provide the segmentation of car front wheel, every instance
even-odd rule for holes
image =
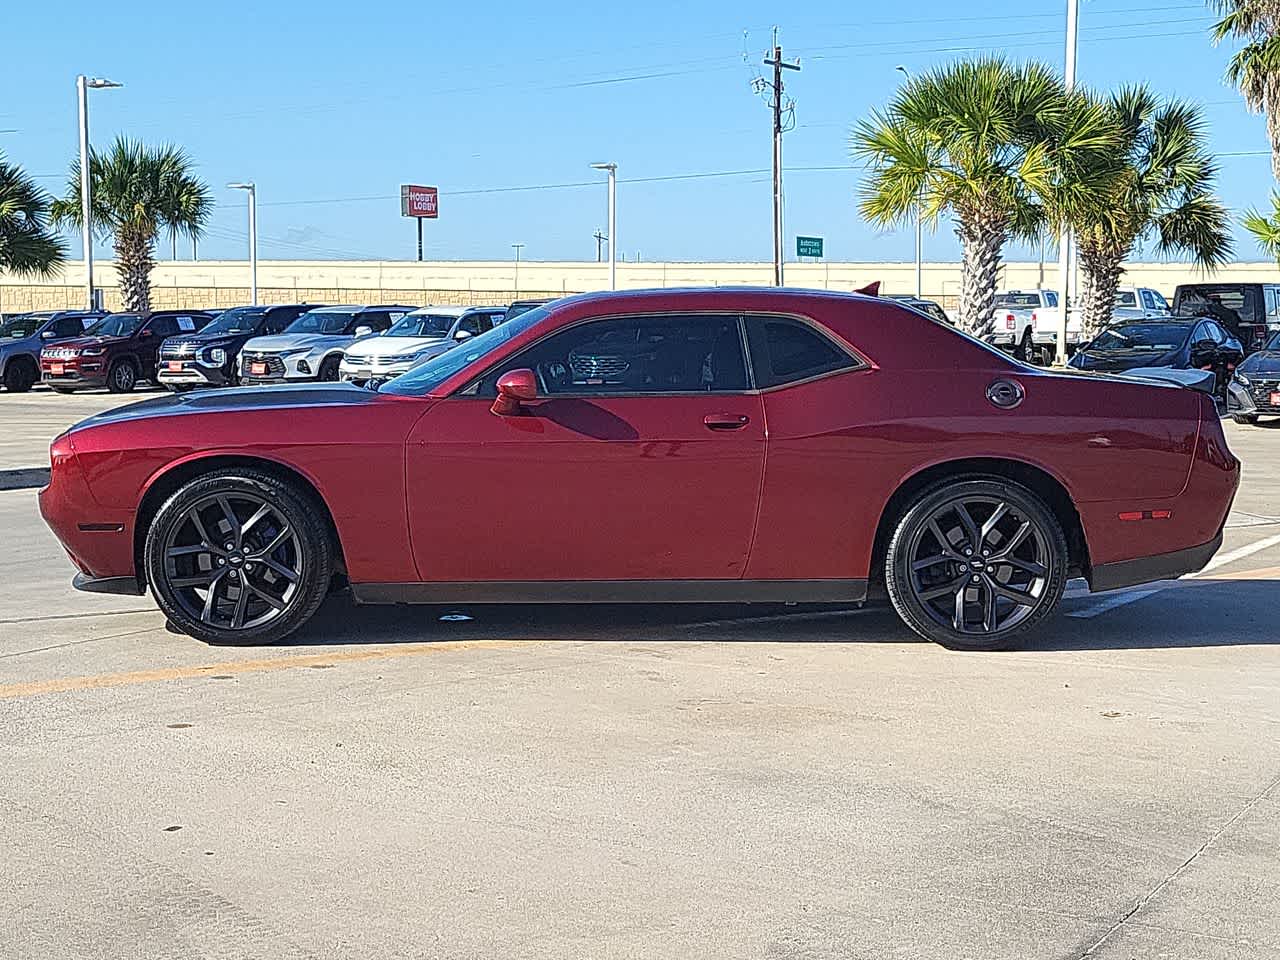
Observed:
[[[132,363],[126,360],[120,360],[111,365],[108,373],[107,386],[110,393],[127,393],[132,391],[137,381],[137,372]]]
[[[1061,525],[1039,496],[1020,484],[1000,479],[949,479],[922,491],[899,519],[886,552],[885,578],[892,604],[905,623],[920,636],[952,649],[992,650],[1009,648],[1055,610],[1063,594],[1068,563],[1067,545]]]
[[[327,527],[312,499],[287,481],[255,470],[231,469],[212,472],[180,488],[160,508],[147,532],[144,560],[147,578],[161,610],[181,631],[206,642],[220,644],[264,644],[278,642],[310,620],[326,595],[333,572],[333,548]]]

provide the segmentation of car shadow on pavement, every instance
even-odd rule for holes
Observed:
[[[309,624],[285,642],[292,646],[449,642],[469,640],[550,640],[627,642],[915,643],[920,641],[885,604],[870,604],[863,609],[813,605],[656,604],[652,605],[572,605],[356,606],[346,593],[332,596]],[[1067,598],[1060,613],[1042,626],[1018,648],[1027,652],[1183,648],[1280,644],[1280,629],[1275,612],[1280,606],[1280,579],[1209,579],[1160,583],[1111,594],[1094,594]],[[1124,601],[1094,614],[1103,602]]]

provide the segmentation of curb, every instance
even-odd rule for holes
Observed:
[[[28,489],[42,487],[50,483],[50,468],[21,468],[17,469],[0,470],[0,491]]]

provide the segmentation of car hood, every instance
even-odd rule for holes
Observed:
[[[421,337],[400,337],[372,336],[354,343],[346,352],[349,357],[359,358],[390,356],[416,353],[432,348],[445,346],[450,343],[446,338],[440,337],[425,338]]]
[[[102,412],[77,424],[73,431],[102,425],[187,414],[216,413],[274,408],[323,407],[362,405],[378,401],[378,395],[373,391],[347,384],[327,383],[272,387],[247,387],[205,390],[157,397]]]
[[[1256,352],[1245,359],[1243,363],[1238,367],[1238,371],[1244,374],[1280,374],[1280,351],[1268,351]]]
[[[297,334],[295,335],[279,335],[253,338],[245,344],[245,351],[279,354],[295,350],[307,349],[311,350],[341,347],[352,342],[354,338],[348,335]]]
[[[93,337],[84,337],[53,341],[50,346],[61,348],[83,349],[87,347],[96,347],[125,342],[130,338],[124,337],[116,337],[97,336]]]
[[[1071,364],[1081,369],[1101,371],[1121,371],[1149,367],[1169,366],[1176,361],[1179,351],[1160,353],[1138,350],[1093,351],[1085,350],[1076,354]]]

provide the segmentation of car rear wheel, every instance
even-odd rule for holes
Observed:
[[[129,360],[116,360],[109,369],[107,380],[107,387],[110,393],[127,393],[133,390],[137,381],[137,371]]]
[[[1243,425],[1257,425],[1259,418],[1257,415],[1232,414],[1232,418],[1235,423]]]
[[[11,361],[5,369],[4,378],[4,386],[9,392],[22,393],[29,391],[39,378],[39,373],[34,364],[27,360],[21,358]]]
[[[311,618],[327,594],[333,571],[333,544],[315,502],[288,482],[259,471],[233,469],[216,471],[182,487],[161,506],[147,533],[144,558],[147,577],[162,612],[187,635],[214,644],[269,644],[287,637]]]
[[[318,376],[318,380],[322,382],[336,382],[339,378],[340,358],[332,357],[325,360],[321,365]]]
[[[894,608],[909,627],[923,637],[955,650],[992,650],[1009,648],[1056,609],[1064,590],[1068,560],[1067,545],[1060,522],[1036,494],[1011,480],[975,479],[942,481],[919,494],[898,521],[887,551],[885,570],[887,588]]]

